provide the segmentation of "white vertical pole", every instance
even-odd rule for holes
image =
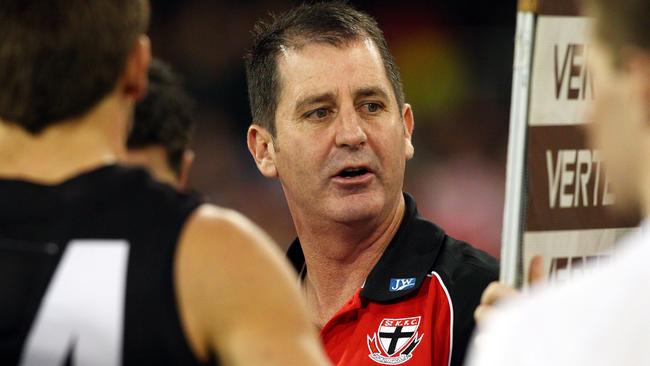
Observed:
[[[512,84],[511,109],[509,127],[505,201],[502,235],[500,281],[513,287],[520,285],[522,267],[520,260],[525,198],[524,185],[526,184],[525,179],[527,124],[534,36],[535,16],[533,12],[521,12],[517,12],[517,22],[515,40],[515,49]]]

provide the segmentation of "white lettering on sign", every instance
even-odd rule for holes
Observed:
[[[556,208],[587,207],[600,205],[607,206],[615,204],[615,195],[610,191],[609,180],[606,175],[601,178],[605,171],[601,167],[600,153],[596,150],[582,149],[578,150],[572,149],[561,149],[554,154],[552,150],[546,150],[546,162],[549,192],[549,208]],[[602,178],[604,183],[602,190],[599,186]]]

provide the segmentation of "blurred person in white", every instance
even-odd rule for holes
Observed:
[[[171,185],[180,190],[186,189],[190,169],[194,159],[194,152],[189,148],[190,134],[193,127],[192,110],[193,102],[183,87],[180,79],[173,71],[169,65],[158,59],[153,59],[148,71],[149,83],[146,97],[136,104],[132,127],[127,142],[127,152],[124,160],[127,164],[146,168],[157,180]]]
[[[611,262],[587,275],[559,285],[543,285],[527,296],[516,297],[485,314],[478,314],[482,319],[480,332],[476,336],[469,360],[471,366],[499,365],[650,365],[650,352],[646,349],[650,336],[650,264],[650,239],[648,215],[650,208],[650,133],[650,2],[646,0],[591,0],[585,3],[586,13],[595,18],[590,53],[590,58],[597,89],[594,103],[593,122],[587,125],[591,144],[602,150],[622,209],[628,210],[639,207],[646,218],[640,228],[620,243],[618,252]],[[496,298],[507,297],[508,289],[501,285],[491,285],[484,296],[482,310],[487,309]]]

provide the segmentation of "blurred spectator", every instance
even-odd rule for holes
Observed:
[[[127,163],[146,167],[154,177],[179,189],[185,189],[190,169],[194,159],[194,153],[189,147],[190,134],[193,124],[191,113],[192,105],[191,99],[183,89],[179,79],[172,71],[170,67],[158,59],[154,59],[148,69],[149,85],[147,96],[136,105],[132,127],[127,143],[128,149],[126,159]]]

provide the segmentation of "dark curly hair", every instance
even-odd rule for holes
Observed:
[[[176,174],[179,175],[184,151],[188,148],[193,121],[192,114],[193,102],[185,91],[179,78],[175,75],[170,66],[155,58],[150,65],[148,73],[149,77],[149,86],[147,96],[136,105],[133,125],[127,143],[128,149],[135,149],[159,144],[165,148],[169,165]]]

